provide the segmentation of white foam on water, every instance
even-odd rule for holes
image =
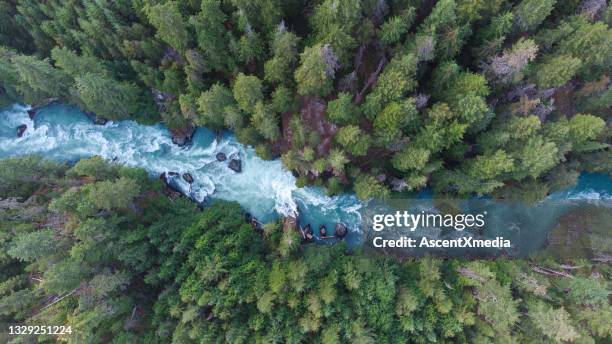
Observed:
[[[189,148],[174,145],[167,130],[162,125],[148,126],[140,125],[133,121],[108,122],[104,125],[95,125],[75,109],[57,105],[45,108],[37,114],[35,121],[29,119],[26,106],[16,105],[0,113],[0,157],[34,154],[57,160],[75,160],[96,155],[128,166],[144,168],[153,175],[171,171],[180,174],[172,178],[172,184],[195,201],[202,202],[208,197],[237,201],[256,216],[268,218],[274,214],[287,215],[297,215],[297,206],[293,198],[293,192],[296,188],[294,175],[282,168],[280,161],[265,161],[257,157],[253,149],[242,146],[231,135],[203,144],[196,142]],[[243,172],[237,173],[228,168],[229,160],[234,157],[241,159]],[[28,127],[21,138],[16,138],[16,127],[25,123]],[[183,173],[190,173],[195,180],[191,185],[181,178]],[[229,159],[224,162],[218,162],[215,155],[220,152],[224,152]]]
[[[225,135],[213,140],[214,135],[205,129],[198,129],[190,147],[180,147],[174,144],[168,131],[161,125],[147,126],[131,121],[108,122],[104,125],[95,125],[81,112],[69,106],[53,105],[40,110],[33,122],[27,114],[28,106],[16,105],[0,112],[0,158],[30,154],[37,154],[47,158],[64,161],[72,161],[96,155],[128,166],[144,168],[154,176],[171,171],[180,174],[172,178],[173,184],[185,194],[199,202],[203,202],[209,197],[238,202],[253,215],[265,219],[272,219],[275,215],[294,216],[300,212],[318,222],[348,222],[350,230],[358,230],[357,224],[361,223],[361,212],[368,203],[360,201],[352,193],[328,197],[321,188],[311,187],[297,189],[294,175],[283,168],[280,160],[266,161],[256,156],[254,149],[238,143],[232,135]],[[581,189],[554,196],[562,199],[612,199],[609,193]],[[238,174],[227,167],[232,157],[240,157],[243,171]],[[17,138],[16,128],[23,123],[28,127],[21,138]],[[190,173],[195,181],[191,185],[181,178],[183,173]],[[218,162],[215,155],[221,151],[229,158],[223,162]]]

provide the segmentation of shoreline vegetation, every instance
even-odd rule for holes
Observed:
[[[53,100],[76,105],[100,125],[107,120],[134,120],[143,124],[165,123],[177,145],[187,145],[195,127],[233,131],[240,142],[253,147],[262,159],[279,159],[297,178],[298,186],[324,186],[330,195],[353,190],[360,199],[388,198],[430,187],[437,197],[462,198],[484,195],[511,200],[536,201],[575,183],[581,172],[612,174],[611,127],[612,7],[602,0],[286,0],[116,0],[44,1],[0,0],[0,107],[20,100],[37,108]],[[183,196],[172,197],[160,179],[151,179],[145,170],[111,164],[96,156],[71,166],[30,156],[0,160],[0,323],[71,326],[72,334],[29,337],[0,333],[0,342],[15,344],[28,342],[181,344],[202,343],[606,343],[612,340],[611,269],[610,212],[569,212],[550,237],[550,248],[527,259],[390,258],[338,245],[303,245],[292,220],[267,223],[255,232],[237,202],[216,201],[202,210]]]
[[[301,245],[297,231],[284,229],[281,221],[263,225],[261,232],[253,230],[239,204],[218,200],[201,210],[185,197],[168,197],[161,181],[150,178],[146,171],[112,164],[98,157],[82,160],[71,166],[28,156],[0,160],[0,323],[71,325],[72,333],[58,338],[69,343],[125,343],[302,342],[325,343],[432,342],[483,343],[550,342],[603,343],[612,338],[612,328],[608,320],[612,309],[609,301],[610,259],[609,230],[605,230],[611,213],[598,211],[570,213],[555,232],[550,249],[528,259],[465,260],[428,257],[394,259],[357,250],[347,251],[345,245]],[[38,342],[55,342],[57,336],[39,335]],[[4,337],[7,343],[19,343],[27,337]],[[585,231],[585,222],[594,228]]]
[[[611,11],[604,1],[525,0],[521,1],[425,0],[386,1],[326,0],[308,6],[300,1],[265,0],[252,2],[211,0],[188,2],[138,0],[113,3],[81,2],[68,9],[59,3],[38,4],[22,1],[1,1],[3,26],[0,30],[0,105],[19,99],[36,106],[56,99],[79,106],[97,121],[130,119],[149,124],[162,121],[172,133],[175,144],[187,145],[196,126],[233,130],[241,143],[255,147],[260,158],[281,158],[283,165],[297,176],[299,185],[321,185],[331,194],[354,190],[360,199],[390,197],[391,192],[411,192],[430,186],[439,197],[466,197],[485,194],[507,199],[536,200],[576,182],[577,176],[584,171],[610,174],[610,89]]]

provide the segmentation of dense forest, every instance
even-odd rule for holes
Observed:
[[[489,261],[445,260],[428,257],[401,261],[379,256],[369,256],[358,250],[348,253],[345,246],[301,245],[296,231],[284,231],[280,223],[268,223],[260,232],[248,225],[238,204],[218,201],[200,211],[194,203],[167,190],[161,181],[148,179],[146,171],[109,164],[96,157],[79,162],[71,167],[30,156],[0,160],[0,324],[13,323],[71,325],[71,335],[29,337],[0,335],[0,341],[12,343],[59,342],[76,343],[298,343],[609,343],[612,338],[612,307],[609,302],[610,258],[609,229],[587,233],[584,222],[610,223],[610,212],[591,213],[588,220],[574,218],[585,239],[591,242],[582,258],[567,242],[567,236],[576,241],[576,232],[568,233],[572,220],[555,231],[559,247],[528,260],[497,259]]]
[[[612,172],[610,147],[610,70],[612,66],[612,8],[603,0],[318,0],[199,0],[177,1],[147,0],[0,0],[0,104],[19,101],[38,106],[54,100],[73,103],[103,119],[133,119],[145,123],[165,122],[179,144],[187,141],[195,126],[233,130],[241,142],[255,147],[261,158],[281,158],[285,166],[298,176],[299,185],[324,185],[330,194],[353,189],[360,198],[387,197],[391,191],[408,192],[428,186],[448,197],[490,194],[508,199],[538,200],[554,190],[573,184],[581,171]]]
[[[265,159],[278,159],[297,176],[298,185],[321,185],[331,194],[353,190],[360,199],[381,198],[431,187],[439,197],[493,196],[534,201],[574,183],[582,171],[612,174],[611,131],[612,9],[604,0],[128,0],[0,0],[0,108],[19,101],[37,108],[56,101],[77,105],[99,122],[132,119],[144,124],[165,123],[177,144],[187,145],[196,126],[229,131]],[[95,157],[69,165],[31,156],[0,160],[0,324],[71,325],[71,335],[10,336],[0,328],[0,342],[19,343],[376,343],[609,343],[612,339],[610,211],[569,213],[549,236],[550,248],[528,259],[479,260],[427,258],[391,258],[344,245],[307,245],[279,220],[254,229],[238,204],[216,200],[203,209],[140,169],[121,166]]]

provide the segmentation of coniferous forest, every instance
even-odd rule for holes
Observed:
[[[301,245],[296,231],[283,231],[280,223],[267,223],[260,234],[251,228],[238,204],[219,201],[201,210],[185,197],[168,197],[168,191],[159,180],[150,180],[146,171],[109,164],[98,158],[82,160],[72,167],[30,156],[0,160],[0,259],[0,323],[71,325],[72,334],[38,336],[37,342],[26,336],[5,336],[9,343],[63,342],[77,343],[481,343],[607,343],[612,337],[612,307],[609,302],[610,264],[609,211],[599,211],[555,229],[561,245],[528,260],[474,260],[426,258],[402,260],[364,254],[359,249],[347,254],[345,245]],[[566,241],[575,235],[576,222],[584,232],[584,223],[600,223],[582,239],[590,242],[583,258]]]
[[[605,0],[182,0],[0,0],[0,108],[18,102],[40,107],[56,101],[76,105],[100,122],[131,119],[144,124],[164,123],[178,145],[188,145],[196,127],[232,131],[241,143],[254,147],[262,159],[279,159],[297,178],[298,186],[322,186],[331,195],[353,191],[361,199],[394,197],[431,187],[436,197],[460,198],[480,196],[535,202],[575,183],[582,172],[612,174],[611,136],[612,8]],[[301,245],[298,232],[285,230],[282,221],[267,223],[259,233],[250,226],[240,205],[220,200],[202,208],[139,169],[121,166],[96,157],[67,164],[29,156],[0,160],[0,331],[0,342],[33,343],[609,343],[612,339],[610,211],[570,215],[553,231],[558,245],[527,259],[468,260],[427,257],[398,260],[349,249],[344,245]],[[71,325],[71,335],[7,336],[5,324]],[[579,228],[588,253],[572,248]]]
[[[536,200],[557,189],[573,184],[581,170],[610,172],[609,129],[606,124],[612,99],[609,87],[612,50],[612,9],[602,0],[441,0],[331,0],[321,1],[277,0],[127,1],[40,1],[13,0],[0,2],[0,80],[3,103],[19,100],[36,106],[56,99],[75,104],[107,120],[132,119],[145,123],[164,122],[182,143],[195,126],[233,130],[241,142],[255,147],[262,158],[281,157],[285,167],[298,175],[300,185],[321,184],[332,194],[352,188],[360,198],[387,197],[391,191],[411,191],[430,185],[439,193],[449,196],[493,193],[499,197]]]

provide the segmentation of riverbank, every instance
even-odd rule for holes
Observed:
[[[147,126],[131,121],[109,122],[103,125],[95,125],[90,118],[76,108],[58,104],[54,104],[39,110],[33,121],[24,106],[14,106],[0,114],[0,157],[35,154],[58,161],[73,161],[96,155],[117,163],[146,169],[152,177],[157,178],[163,173],[176,172],[172,179],[177,190],[199,203],[203,203],[208,199],[220,199],[239,202],[244,209],[262,222],[268,222],[283,217],[299,216],[298,224],[303,228],[310,224],[313,232],[313,241],[329,244],[335,240],[320,240],[320,227],[325,225],[331,236],[337,223],[346,223],[349,230],[344,240],[351,246],[362,245],[367,224],[363,216],[370,203],[359,201],[352,193],[329,197],[322,188],[314,187],[297,188],[295,177],[283,168],[280,160],[266,161],[258,158],[253,148],[241,145],[230,132],[223,132],[219,135],[204,128],[197,128],[189,146],[180,147],[173,143],[170,133],[161,125]],[[612,199],[612,183],[608,177],[601,175],[584,175],[575,188],[551,195],[550,199]],[[239,157],[241,162],[241,173],[228,168],[228,164],[232,157]],[[514,208],[510,206],[499,214],[500,218],[513,217]],[[538,209],[531,218],[536,219],[546,214],[546,209],[533,208],[530,212]],[[21,125],[27,126],[21,138],[16,137],[15,128]],[[426,190],[414,197],[432,199],[431,194]],[[219,161],[218,154],[226,155],[227,160]],[[498,231],[509,230],[505,226],[499,225]]]

